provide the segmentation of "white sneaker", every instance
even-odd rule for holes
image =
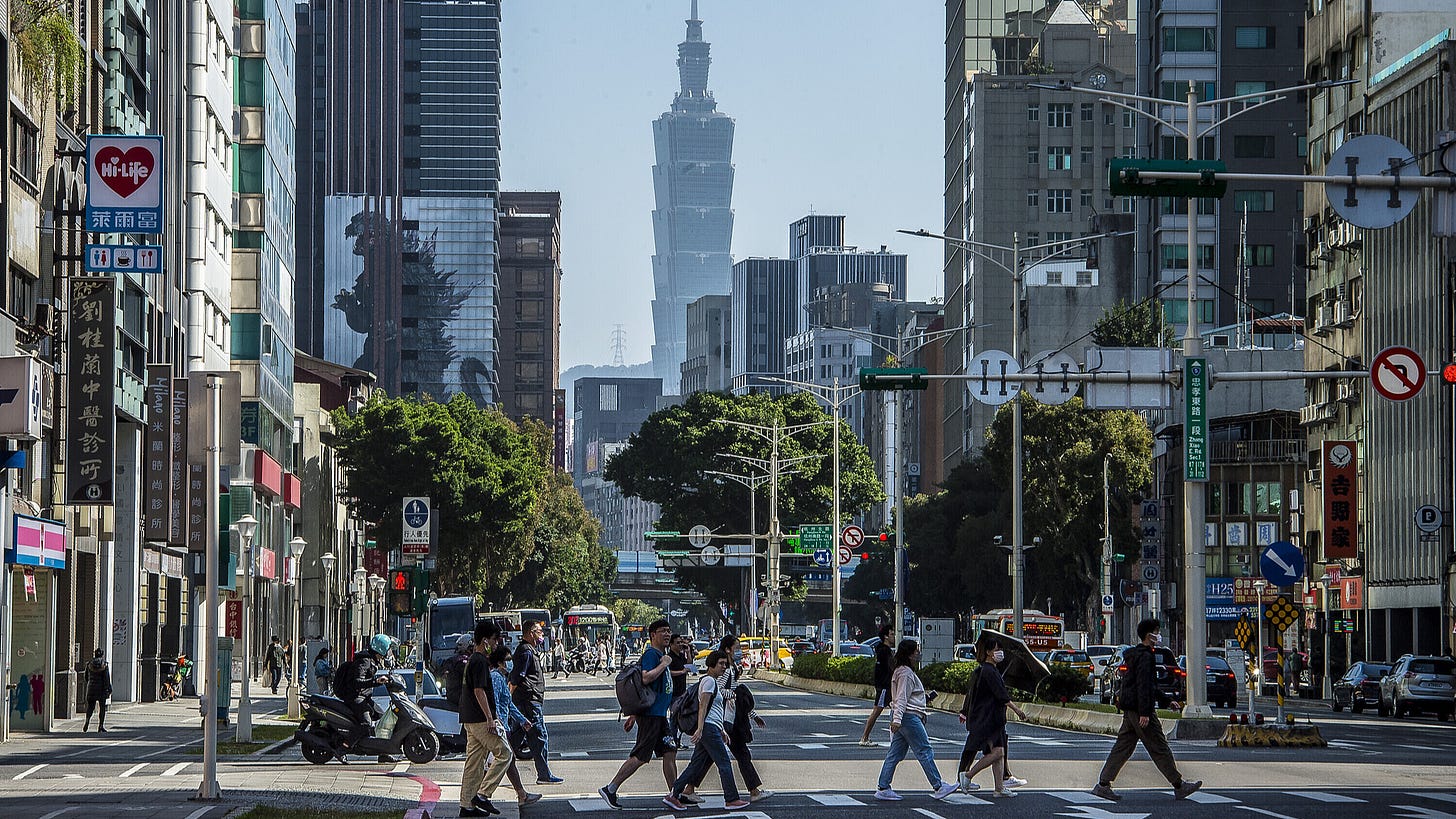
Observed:
[[[773,796],[774,792],[768,789],[761,789],[755,794],[750,794],[749,802],[755,803]]]
[[[873,748],[880,747],[879,743],[871,740],[862,739],[858,743],[860,747]]]
[[[980,785],[972,780],[962,773],[959,778],[959,782],[962,792],[969,793],[982,789]]]
[[[1027,784],[1027,780],[1022,779],[1014,776],[1007,776],[1003,781],[1003,786],[1009,788],[1019,787]]]
[[[957,783],[943,782],[939,787],[932,792],[932,798],[938,800],[942,800],[959,790],[959,786]]]
[[[1019,794],[1010,790],[994,790],[991,795],[998,798],[1010,798],[1015,797]]]
[[[875,798],[882,801],[900,801],[904,798],[890,788],[876,790]]]

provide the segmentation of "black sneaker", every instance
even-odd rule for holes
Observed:
[[[537,779],[536,784],[540,785],[549,784],[558,784],[564,782],[563,778],[554,775],[552,776]]]
[[[472,798],[472,804],[477,808],[485,811],[491,815],[497,815],[501,813],[499,809],[495,807],[489,799],[479,794]]]
[[[472,806],[468,808],[461,808],[459,812],[459,816],[488,816],[492,815],[491,812],[482,808]]]
[[[598,790],[599,794],[608,805],[611,808],[615,810],[622,810],[623,806],[619,801],[616,791],[610,790],[608,786],[604,786]]]

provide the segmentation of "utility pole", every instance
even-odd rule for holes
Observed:
[[[1110,528],[1110,468],[1111,454],[1104,455],[1103,470],[1104,498],[1104,529],[1102,559],[1102,596],[1106,597],[1112,594],[1112,540]],[[1112,644],[1113,622],[1113,613],[1103,613],[1104,626],[1102,632],[1103,644]]]
[[[206,379],[208,425],[206,455],[206,470],[208,478],[206,517],[205,583],[203,613],[203,684],[200,696],[203,724],[203,774],[197,797],[198,801],[217,801],[222,797],[217,782],[218,690],[222,680],[230,678],[218,668],[218,623],[219,589],[218,565],[220,546],[218,488],[221,484],[220,467],[220,401],[222,388],[221,379],[210,374]]]

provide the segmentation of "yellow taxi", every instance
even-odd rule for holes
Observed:
[[[762,637],[739,636],[739,641],[744,663],[751,667],[762,666],[767,658],[769,639]],[[788,641],[781,638],[779,645],[778,654],[781,661],[786,660],[792,662],[793,653]],[[712,647],[698,651],[694,658],[694,663],[701,663],[718,645],[714,643]]]
[[[1066,650],[1055,650],[1048,653],[1046,660],[1047,665],[1063,665],[1074,669],[1089,677],[1093,670],[1093,665],[1089,656],[1084,651]]]

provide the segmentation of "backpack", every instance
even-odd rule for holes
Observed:
[[[670,723],[681,731],[691,734],[697,731],[700,700],[700,681],[690,684],[682,694],[675,698],[669,709]]]
[[[648,712],[656,702],[658,694],[643,681],[643,671],[640,660],[626,664],[618,673],[615,680],[615,690],[621,713],[628,716],[639,716]]]

